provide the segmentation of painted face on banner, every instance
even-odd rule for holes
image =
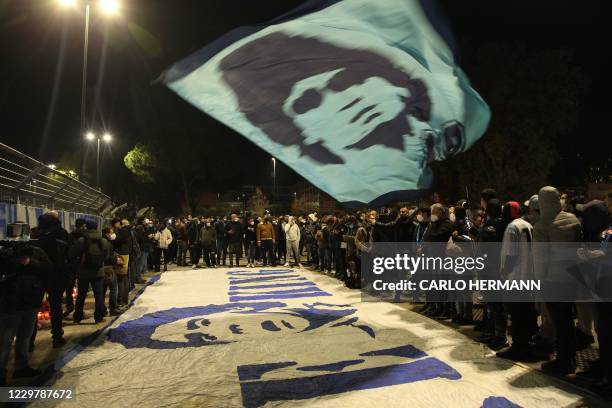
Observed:
[[[461,151],[466,146],[462,123],[454,122],[445,123],[435,130],[430,124],[432,103],[427,86],[423,80],[415,78],[398,68],[387,58],[369,50],[344,48],[315,38],[308,38],[276,32],[255,40],[237,49],[224,58],[220,64],[224,80],[235,92],[242,112],[273,141],[285,146],[298,146],[303,154],[322,164],[345,164],[358,152],[378,145],[398,150],[414,163],[414,168],[423,168],[431,161],[444,159]]]
[[[151,336],[152,340],[176,343],[177,347],[199,347],[209,345],[233,343],[243,341],[252,341],[255,337],[259,341],[270,341],[286,339],[293,341],[290,337],[308,332],[311,325],[308,319],[290,311],[268,311],[254,315],[239,314],[228,312],[210,316],[192,317],[158,327]],[[354,339],[359,337],[363,341],[371,337],[365,332],[349,325],[334,327],[334,335],[341,336],[346,335]],[[336,316],[334,322],[348,321],[342,316]],[[354,313],[353,309],[340,314]],[[303,338],[300,342],[307,343]]]

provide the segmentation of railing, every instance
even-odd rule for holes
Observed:
[[[43,207],[60,210],[74,211],[99,215],[104,209],[113,205],[110,197],[70,176],[55,170],[44,164],[0,142],[0,201],[5,202]]]

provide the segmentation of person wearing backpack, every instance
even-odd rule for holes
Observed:
[[[98,226],[96,222],[92,221],[87,221],[87,228],[82,237],[77,240],[71,249],[71,256],[75,258],[79,258],[80,262],[77,274],[78,280],[78,292],[73,319],[75,323],[80,323],[84,317],[83,310],[85,299],[90,286],[94,294],[95,304],[94,318],[97,323],[103,322],[105,313],[104,298],[104,280],[105,276],[104,269],[105,262],[112,257],[112,246],[102,235],[98,230]]]
[[[52,273],[48,275],[45,285],[49,303],[51,322],[51,331],[54,348],[61,348],[67,343],[63,336],[64,332],[62,328],[63,313],[62,306],[62,295],[65,290],[67,264],[71,238],[69,234],[62,226],[57,212],[51,211],[38,217],[38,226],[32,229],[32,238],[38,240],[38,245],[46,254],[53,265]]]

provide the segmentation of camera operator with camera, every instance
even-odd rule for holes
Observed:
[[[29,228],[26,224],[11,224],[8,229],[9,239],[0,242],[0,386],[6,386],[6,369],[12,344],[15,339],[16,364],[13,378],[36,376],[41,372],[30,367],[28,361],[28,350],[37,319],[37,313],[40,308],[45,291],[45,282],[52,271],[52,264],[43,250],[35,246],[28,240]],[[20,231],[19,236],[14,231]]]

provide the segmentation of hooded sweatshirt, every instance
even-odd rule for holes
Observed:
[[[574,214],[567,212],[561,211],[560,195],[557,189],[550,186],[546,186],[541,189],[538,194],[539,198],[540,216],[534,227],[534,266],[536,278],[541,279],[545,279],[553,273],[559,273],[564,266],[551,261],[564,258],[561,254],[555,254],[553,250],[563,251],[565,247],[556,245],[546,246],[536,243],[550,243],[577,242],[581,241],[581,224]]]

